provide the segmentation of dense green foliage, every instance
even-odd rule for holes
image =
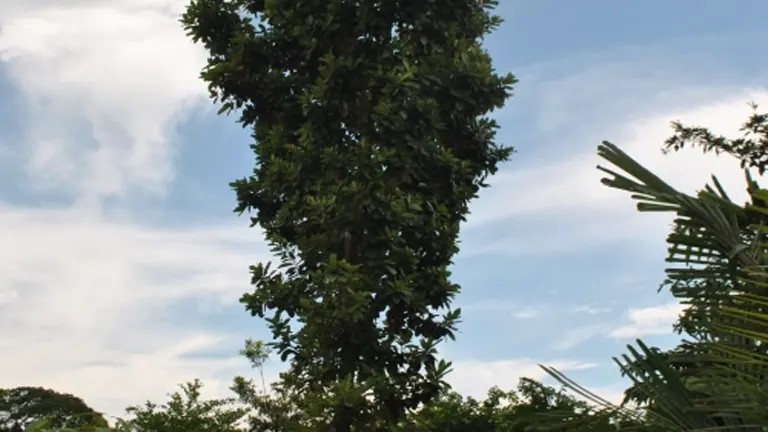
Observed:
[[[310,413],[302,411],[301,400],[280,390],[268,392],[263,381],[259,383],[251,379],[236,376],[232,390],[237,398],[203,399],[201,395],[202,383],[196,381],[180,386],[180,390],[169,395],[169,400],[161,405],[147,401],[144,405],[127,407],[127,417],[116,421],[110,429],[103,421],[90,424],[55,421],[58,413],[56,406],[39,406],[37,421],[27,427],[26,432],[290,432],[310,430],[313,424]],[[515,432],[534,431],[539,422],[538,416],[547,414],[571,418],[578,418],[591,415],[592,410],[585,402],[577,400],[563,392],[530,379],[522,378],[516,391],[502,391],[497,388],[490,389],[485,400],[464,397],[452,391],[444,391],[429,404],[407,414],[392,432]],[[262,342],[249,340],[241,353],[250,360],[254,368],[261,374],[268,355]],[[72,427],[61,428],[66,423]],[[605,425],[605,421],[595,426]]]
[[[493,0],[445,0],[438,7],[433,0],[272,0],[194,0],[182,20],[192,39],[203,44],[211,56],[201,76],[224,111],[240,110],[240,124],[253,129],[256,166],[251,177],[234,182],[239,212],[254,211],[253,224],[261,227],[280,262],[278,270],[262,264],[252,267],[254,291],[241,299],[253,315],[266,318],[275,339],[271,345],[290,366],[279,385],[296,398],[320,431],[381,430],[439,394],[450,365],[436,357],[436,344],[453,335],[460,312],[449,307],[460,287],[448,280],[460,225],[468,211],[468,203],[512,150],[494,144],[496,124],[485,115],[504,104],[515,78],[494,74],[490,58],[480,45],[481,38],[499,24],[500,18],[491,14]]]
[[[201,399],[201,382],[195,381],[181,386],[181,390],[170,395],[168,401],[160,405],[148,402],[141,406],[134,406],[127,409],[128,419],[121,419],[111,428],[88,425],[75,425],[71,428],[61,429],[49,421],[42,421],[32,426],[29,432],[138,432],[284,432],[304,430],[306,416],[285,416],[286,411],[280,408],[291,406],[291,401],[276,394],[269,395],[257,391],[247,383],[237,380],[240,385],[233,388],[240,396],[242,404],[237,404],[234,399]],[[522,432],[530,430],[536,423],[536,415],[549,413],[574,417],[589,412],[588,405],[552,388],[530,379],[521,379],[517,391],[505,392],[493,387],[484,400],[465,398],[454,392],[444,392],[430,404],[408,414],[396,428],[394,432]],[[250,388],[249,392],[243,392],[243,388]]]
[[[242,432],[241,422],[247,413],[247,408],[235,406],[236,399],[201,399],[202,382],[195,381],[181,386],[181,392],[175,392],[170,395],[169,401],[161,405],[150,402],[146,402],[143,406],[134,406],[127,408],[128,420],[119,420],[116,427],[116,432],[179,432],[183,431],[196,432]]]
[[[550,415],[560,418],[579,418],[590,415],[591,410],[587,404],[553,388],[527,378],[522,378],[516,391],[502,391],[497,388],[490,389],[486,398],[481,401],[471,398],[465,398],[455,392],[447,393],[407,418],[399,432],[516,432],[535,431],[540,422],[540,417]]]
[[[0,389],[0,432],[23,432],[31,424],[45,418],[49,426],[59,428],[85,425],[106,426],[106,421],[102,415],[96,412],[81,399],[73,395],[39,387],[18,387],[7,389]]]

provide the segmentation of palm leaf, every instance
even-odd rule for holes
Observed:
[[[768,373],[768,274],[768,240],[768,191],[760,189],[747,172],[748,189],[752,195],[752,204],[742,206],[732,202],[717,179],[694,197],[679,192],[642,166],[613,144],[604,141],[598,148],[598,154],[615,168],[597,167],[608,176],[601,181],[608,187],[630,192],[640,211],[673,212],[676,216],[669,238],[667,282],[673,295],[688,307],[676,327],[693,337],[672,354],[664,354],[637,341],[637,348],[628,345],[629,354],[615,360],[623,373],[633,381],[635,389],[646,394],[652,402],[640,410],[630,410],[623,406],[614,406],[592,394],[554,369],[542,366],[544,370],[565,386],[589,400],[599,408],[599,413],[630,423],[636,429],[650,428],[662,431],[764,430],[768,423],[768,391],[766,384]]]

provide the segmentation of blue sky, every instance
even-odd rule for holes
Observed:
[[[0,5],[0,237],[0,346],[2,385],[40,385],[75,393],[96,407],[118,415],[127,404],[160,399],[179,383],[199,376],[213,395],[224,395],[232,375],[250,373],[246,361],[235,355],[246,337],[269,338],[263,324],[245,312],[236,300],[248,287],[247,265],[270,258],[259,231],[231,212],[235,202],[227,182],[248,174],[253,164],[248,135],[228,117],[217,117],[197,76],[206,54],[187,40],[175,21],[185,2],[174,0],[38,0]],[[628,196],[600,186],[595,147],[603,138],[613,141],[679,188],[693,192],[715,172],[737,197],[744,187],[735,162],[692,153],[662,156],[659,150],[673,120],[690,121],[732,135],[749,112],[747,101],[767,102],[765,49],[768,39],[762,20],[768,10],[764,1],[719,2],[512,1],[504,0],[498,11],[507,21],[486,42],[498,70],[514,72],[520,81],[506,108],[494,114],[501,125],[499,140],[518,150],[476,202],[461,235],[462,249],[452,270],[464,290],[455,303],[465,311],[458,342],[444,345],[441,353],[456,363],[451,380],[458,391],[480,396],[493,384],[512,388],[520,376],[543,377],[535,363],[552,364],[614,400],[624,385],[610,359],[637,337],[667,348],[677,341],[670,328],[678,309],[667,294],[655,292],[663,277],[664,240],[669,217],[637,214]],[[282,366],[272,361],[266,371],[273,376]]]

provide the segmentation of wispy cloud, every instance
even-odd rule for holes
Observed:
[[[504,312],[506,313],[523,307],[519,302],[508,299],[500,299],[487,299],[473,302],[462,307],[463,310],[470,311],[497,312]]]
[[[607,123],[603,132],[597,126],[590,132],[591,137],[577,137],[584,152],[531,168],[519,167],[492,179],[492,187],[484,191],[473,209],[465,232],[464,245],[467,256],[479,254],[503,254],[509,256],[546,254],[568,252],[629,242],[661,249],[672,215],[660,214],[639,214],[628,194],[609,189],[600,183],[601,174],[594,166],[606,163],[597,158],[595,148],[602,139],[609,139],[658,175],[682,191],[693,193],[709,182],[711,174],[715,173],[735,200],[746,199],[744,176],[737,162],[726,156],[704,155],[695,149],[664,156],[660,150],[663,142],[670,134],[670,121],[679,120],[689,124],[706,125],[719,133],[734,136],[751,111],[747,102],[768,103],[768,91],[742,91],[716,96],[704,103],[698,100],[687,107],[675,109],[660,109],[660,113],[631,118],[619,117],[615,123]],[[495,240],[490,241],[477,234],[482,230],[495,230]]]
[[[570,350],[589,341],[594,341],[601,338],[622,339],[634,339],[654,335],[665,335],[672,334],[672,326],[685,307],[676,301],[672,301],[661,305],[641,308],[629,308],[624,321],[618,325],[609,323],[605,318],[602,322],[577,326],[558,335],[553,345],[554,350]],[[595,314],[603,312],[599,310],[588,309],[588,313],[595,312]]]
[[[61,211],[9,208],[0,209],[0,284],[4,289],[0,327],[10,330],[0,337],[0,347],[5,367],[0,372],[3,385],[45,385],[72,392],[113,413],[120,413],[123,407],[150,398],[160,398],[177,383],[197,377],[210,381],[209,390],[222,380],[229,381],[237,365],[247,367],[246,360],[231,358],[206,360],[186,358],[187,354],[225,347],[235,356],[243,338],[251,332],[263,332],[261,324],[233,333],[220,333],[207,327],[207,314],[193,305],[233,305],[242,293],[248,290],[248,265],[270,259],[257,231],[235,226],[218,226],[169,230],[112,222],[77,211]],[[182,316],[173,307],[181,302],[193,302]],[[119,388],[119,398],[104,406],[104,397],[115,397],[114,388]]]
[[[178,26],[178,13],[185,2],[160,0],[109,2],[81,0],[66,2],[22,2],[26,7],[12,8],[11,13],[0,17],[0,58],[7,67],[12,82],[25,96],[25,142],[13,143],[17,160],[4,162],[23,165],[28,175],[28,185],[41,192],[53,192],[72,200],[89,201],[122,197],[135,188],[153,193],[163,193],[173,176],[173,162],[176,148],[173,125],[188,108],[205,97],[205,86],[198,78],[198,72],[204,63],[205,55],[201,48],[190,43]]]
[[[555,337],[555,341],[552,347],[556,350],[568,350],[606,333],[606,324],[590,324],[576,327],[568,330]]]
[[[596,156],[596,147],[603,139],[612,141],[674,186],[688,192],[702,188],[712,173],[716,173],[738,200],[745,195],[743,175],[737,163],[728,157],[704,156],[696,149],[665,156],[660,152],[663,142],[671,133],[670,122],[676,120],[709,127],[720,133],[734,136],[750,112],[748,102],[767,103],[768,93],[764,89],[765,75],[734,63],[722,64],[722,55],[746,44],[757,49],[764,46],[768,33],[714,37],[705,42],[685,38],[660,45],[629,47],[563,58],[514,71],[521,79],[517,94],[497,117],[503,126],[499,137],[517,147],[526,164],[513,160],[491,179],[491,188],[482,191],[464,228],[463,257],[478,254],[517,256],[568,253],[630,242],[660,250],[670,218],[666,215],[637,214],[628,194],[612,190],[600,184],[601,173],[594,166],[605,163]],[[495,236],[482,236],[491,229]]]
[[[485,300],[473,302],[462,306],[462,310],[470,313],[474,312],[487,313],[499,313],[505,316],[511,316],[516,319],[529,319],[537,317],[541,315],[543,311],[543,307],[526,305],[522,302],[498,299],[499,300]]]
[[[489,388],[496,386],[504,390],[511,390],[516,388],[520,378],[525,377],[540,380],[548,376],[538,365],[543,364],[557,369],[564,372],[582,370],[594,368],[598,364],[566,359],[556,359],[549,361],[538,361],[528,358],[521,358],[498,361],[468,360],[454,362],[453,371],[447,379],[452,383],[454,389],[464,395],[482,398],[486,395]]]
[[[671,333],[673,325],[685,307],[676,301],[657,306],[634,309],[630,309],[628,313],[628,323],[620,326],[611,331],[608,335],[612,338],[621,339],[630,339],[644,336]]]
[[[578,313],[582,313],[590,315],[596,315],[606,313],[611,311],[613,309],[602,307],[594,307],[586,305],[582,305],[574,308],[572,312]]]
[[[219,333],[206,325],[204,312],[179,317],[173,309],[184,302],[229,305],[248,288],[248,265],[269,258],[258,231],[244,229],[244,224],[176,229],[162,229],[104,217],[101,208],[105,199],[121,200],[137,193],[163,194],[175,175],[173,167],[176,148],[175,125],[198,101],[205,101],[205,86],[197,77],[206,57],[200,47],[190,44],[176,21],[185,1],[148,0],[108,1],[74,0],[63,2],[38,0],[27,2],[5,2],[0,7],[0,57],[13,87],[22,94],[22,141],[5,143],[4,174],[22,166],[24,190],[27,199],[54,194],[75,207],[0,205],[2,312],[0,326],[14,330],[0,337],[5,367],[0,373],[3,385],[42,385],[74,393],[112,414],[120,414],[126,405],[148,399],[160,399],[178,383],[198,376],[206,380],[209,391],[225,387],[235,370],[246,366],[244,359],[194,359],[189,355],[230,345],[234,357],[244,334]]]
[[[513,312],[512,317],[519,319],[528,319],[537,317],[542,313],[539,309],[531,307],[527,307]]]

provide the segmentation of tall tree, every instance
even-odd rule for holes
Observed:
[[[86,404],[82,399],[70,394],[60,393],[53,390],[40,387],[18,387],[7,389],[0,389],[0,432],[22,432],[31,424],[44,418],[50,426],[58,428],[73,427],[84,425],[106,426],[107,422],[102,415]]]
[[[211,55],[201,77],[208,82],[212,98],[222,103],[222,112],[241,110],[239,122],[253,131],[256,165],[252,176],[232,183],[238,198],[237,212],[255,211],[252,224],[261,226],[280,263],[277,270],[264,263],[252,267],[253,292],[241,297],[251,314],[266,318],[275,338],[271,345],[290,366],[279,384],[304,398],[304,410],[325,430],[340,432],[369,430],[395,423],[408,411],[437,397],[450,364],[436,358],[436,345],[445,338],[452,338],[461,311],[449,307],[460,287],[450,281],[448,268],[457,249],[457,235],[470,201],[513,150],[494,144],[496,123],[485,115],[504,104],[516,79],[495,73],[480,40],[502,21],[491,13],[495,0],[193,0],[181,21],[193,39],[203,44]]]

